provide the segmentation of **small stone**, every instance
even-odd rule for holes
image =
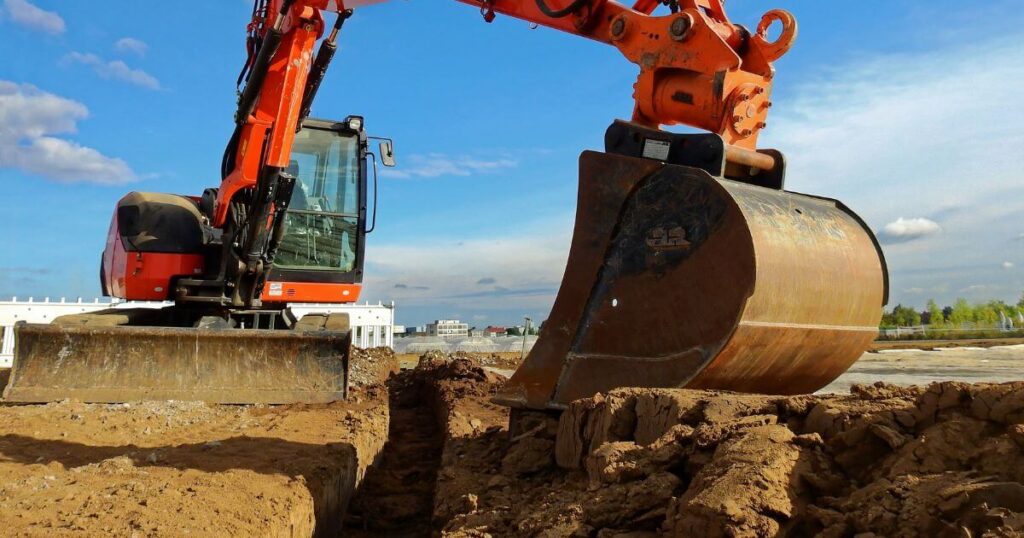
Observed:
[[[487,490],[496,489],[500,489],[508,486],[510,482],[508,478],[502,475],[496,475],[489,480],[487,484]]]
[[[470,493],[465,495],[461,498],[462,508],[461,512],[472,512],[478,509],[478,496],[474,494]]]
[[[899,432],[893,428],[880,423],[874,423],[869,426],[871,433],[890,446],[891,449],[896,450],[908,442],[909,437]]]
[[[470,422],[470,426],[475,430],[479,430],[482,426],[482,422],[478,419],[473,418]]]

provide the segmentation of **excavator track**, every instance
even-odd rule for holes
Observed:
[[[157,317],[160,311],[116,310],[59,318],[49,325],[21,324],[15,328],[16,348],[10,381],[4,391],[4,401],[34,403],[67,399],[103,403],[149,400],[182,400],[229,404],[254,404],[321,403],[345,399],[347,390],[348,363],[351,338],[346,314],[306,316],[291,330],[213,329],[128,325],[134,321]]]

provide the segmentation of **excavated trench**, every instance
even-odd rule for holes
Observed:
[[[430,536],[435,487],[444,439],[436,419],[432,400],[427,393],[424,379],[414,371],[403,371],[389,380],[390,408],[389,435],[380,459],[371,467],[350,506],[345,520],[343,536],[366,536],[421,537]]]

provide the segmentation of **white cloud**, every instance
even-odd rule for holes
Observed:
[[[780,147],[789,157],[789,180],[800,189],[872,200],[861,207],[870,217],[905,209],[908,204],[936,210],[952,206],[971,207],[977,198],[1003,188],[1019,186],[1019,168],[1012,166],[1024,162],[1024,156],[1001,148],[1024,146],[1024,135],[1015,125],[1024,113],[1003,106],[1017,95],[1016,84],[1024,84],[1024,51],[1016,37],[971,47],[914,54],[885,55],[859,59],[818,76],[798,88],[796,98],[780,102],[773,126],[768,130],[763,144]],[[962,189],[964,178],[971,178],[972,189]]]
[[[61,34],[66,30],[65,22],[57,13],[44,10],[32,4],[26,0],[4,0],[4,7],[11,20],[18,24],[54,35]]]
[[[21,85],[0,79],[0,166],[19,170],[63,182],[84,182],[107,185],[121,184],[136,180],[134,172],[123,160],[105,156],[96,150],[53,135],[75,133],[77,122],[88,117],[88,109],[80,103],[42,91],[30,85]]]
[[[393,300],[404,306],[428,306],[438,308],[443,304],[456,304],[468,310],[520,309],[524,311],[548,311],[561,280],[569,245],[571,222],[559,220],[523,224],[521,229],[483,239],[460,241],[453,239],[420,240],[416,239],[385,244],[370,243],[367,248],[367,298]]]
[[[438,153],[432,153],[425,155],[411,155],[407,157],[409,164],[392,169],[386,169],[382,171],[382,176],[386,177],[406,179],[415,177],[428,178],[434,178],[442,176],[459,176],[463,177],[481,173],[486,173],[516,167],[518,162],[509,158],[481,159],[464,156],[454,157]]]
[[[887,224],[877,234],[880,240],[884,243],[899,243],[911,241],[939,233],[942,230],[939,224],[927,218],[912,218],[906,219],[901,217],[896,220]]]
[[[145,56],[149,47],[147,43],[138,39],[130,37],[124,37],[115,42],[114,48],[117,51],[124,54],[134,54],[140,56]]]
[[[120,60],[107,61],[94,54],[73,52],[65,56],[64,62],[77,63],[90,66],[96,74],[103,78],[117,80],[125,82],[149,89],[156,90],[162,89],[160,83],[155,77],[140,69],[133,69]]]
[[[1013,262],[1005,261],[1002,264],[1002,268],[1007,270],[1012,269],[1016,266]]]
[[[978,297],[985,297],[985,294],[989,294],[1001,290],[1003,287],[999,285],[991,284],[982,284],[980,285],[970,285],[959,290],[960,293],[964,293]],[[989,295],[988,298],[992,298]]]

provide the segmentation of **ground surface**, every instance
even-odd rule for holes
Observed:
[[[688,536],[1024,536],[1024,382],[994,385],[947,382],[924,387],[859,386],[850,394],[782,398],[695,391],[626,389],[576,403],[559,419],[530,416],[521,419],[511,440],[501,416],[486,412],[470,429],[450,422],[435,499],[435,524],[447,536],[595,536],[599,537]],[[451,369],[467,380],[477,379],[473,392],[447,399],[448,416],[466,415],[486,404],[487,384],[479,380],[484,370],[465,364]]]
[[[1024,380],[1024,345],[983,348],[973,347],[937,348],[931,351],[919,350],[896,350],[865,354],[852,368],[821,392],[847,393],[854,384],[868,384],[880,381],[902,385],[920,385],[940,381],[997,382]]]
[[[985,348],[996,347],[1017,346],[1024,345],[1024,338],[1011,338],[967,339],[929,340],[886,340],[873,342],[872,350],[911,349],[931,349],[965,347]]]
[[[191,403],[144,403],[120,406],[65,402],[43,406],[0,407],[0,523],[4,535],[198,535],[309,536],[316,521],[322,534],[336,535],[351,483],[378,453],[344,519],[344,536],[583,536],[631,538],[650,536],[922,536],[1024,536],[1024,383],[987,383],[1024,379],[1024,347],[871,353],[828,389],[839,394],[777,397],[678,390],[622,390],[576,403],[563,415],[515,414],[511,435],[509,411],[488,401],[517,360],[517,356],[431,353],[403,360],[403,372],[380,384],[396,362],[387,352],[358,355],[360,388],[349,403],[312,407],[212,407]],[[916,386],[853,384],[864,381],[892,381]],[[953,378],[979,381],[929,383]]]
[[[315,533],[330,535],[340,527],[345,506],[360,478],[382,449],[388,435],[388,398],[386,389],[375,382],[386,377],[389,366],[379,353],[365,353],[360,380],[349,401],[325,405],[302,405],[267,407],[211,406],[194,402],[149,402],[104,405],[63,402],[45,405],[0,406],[0,533],[6,536],[309,536]]]

